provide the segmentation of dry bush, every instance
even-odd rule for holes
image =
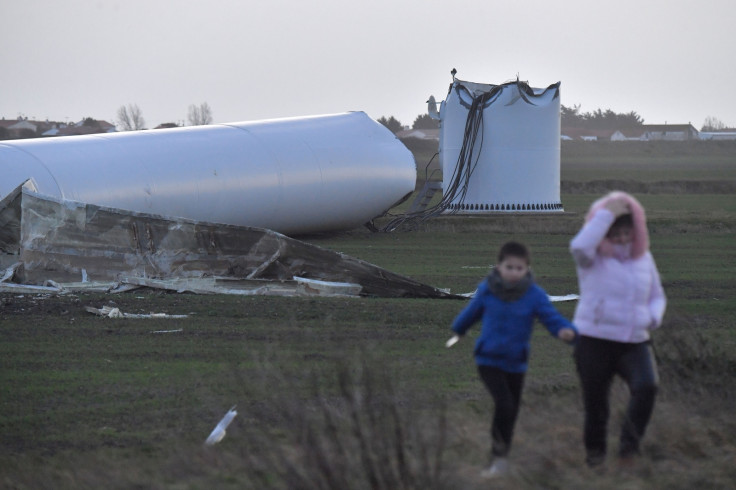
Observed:
[[[310,386],[307,392],[298,380],[282,373],[278,382],[281,388],[257,406],[250,407],[244,429],[242,454],[246,462],[248,483],[254,488],[327,489],[414,489],[449,488],[442,459],[446,448],[446,420],[443,405],[439,404],[427,410],[403,390],[399,390],[390,374],[364,361],[358,364],[338,363],[330,376],[332,385],[324,386],[323,374],[312,373],[308,379]],[[284,390],[284,385],[294,388]]]

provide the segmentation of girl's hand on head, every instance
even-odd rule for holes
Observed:
[[[613,213],[616,218],[622,215],[631,213],[631,211],[628,202],[623,198],[615,198],[610,200],[606,203],[604,207],[608,210]]]

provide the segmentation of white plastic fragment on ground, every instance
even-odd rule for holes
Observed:
[[[172,315],[165,313],[134,314],[121,312],[117,307],[104,306],[100,309],[88,306],[84,310],[97,315],[112,318],[132,318],[136,319],[147,318],[171,318],[176,319],[187,318],[189,315]]]
[[[213,445],[219,442],[223,439],[226,434],[226,430],[234,418],[237,414],[237,412],[234,405],[225,415],[222,419],[213,430],[204,443],[207,445]]]

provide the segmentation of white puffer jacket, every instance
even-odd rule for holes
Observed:
[[[613,213],[598,205],[589,216],[589,220],[571,242],[570,249],[577,267],[580,295],[573,322],[581,335],[628,343],[646,342],[650,337],[649,331],[661,325],[666,306],[666,299],[656,265],[648,248],[648,235],[645,241],[648,249],[639,251],[639,256],[631,256],[631,249],[618,254],[603,253],[604,249],[610,251],[611,247],[603,247],[606,235],[615,218]],[[646,226],[643,221],[643,209],[632,197],[633,205],[638,206],[642,219],[634,219],[634,233],[646,233],[646,228],[642,231],[641,226]]]

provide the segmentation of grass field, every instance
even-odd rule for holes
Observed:
[[[488,460],[491,401],[476,377],[470,338],[449,350],[444,348],[451,321],[465,303],[461,300],[241,297],[167,294],[142,290],[112,296],[91,294],[54,297],[10,294],[0,295],[0,488],[356,488],[489,488],[477,475]],[[507,239],[520,239],[531,247],[536,280],[552,295],[577,292],[576,276],[567,246],[590,202],[606,187],[628,182],[677,182],[669,192],[636,193],[648,211],[654,253],[669,301],[664,327],[654,335],[662,386],[641,458],[632,469],[619,470],[612,457],[605,474],[593,473],[582,465],[582,409],[570,348],[537,328],[511,460],[516,472],[494,488],[732,488],[736,477],[736,330],[732,319],[736,316],[736,196],[718,190],[720,183],[736,180],[736,147],[655,147],[651,149],[604,146],[563,150],[563,183],[594,183],[563,194],[564,216],[442,217],[406,231],[375,233],[362,229],[336,234],[305,237],[306,241],[357,257],[453,292],[471,292],[494,261],[495,250]],[[115,319],[92,316],[83,307],[109,305],[131,313],[190,314],[187,319]],[[239,413],[222,442],[211,448],[202,444],[219,419],[235,403]],[[626,399],[625,387],[617,383],[612,393],[611,454],[615,454],[617,432]],[[561,313],[571,317],[575,303],[558,303]],[[705,183],[696,188],[684,186],[684,181]]]
[[[712,184],[736,181],[736,141],[701,141],[681,142],[671,141],[627,142],[600,142],[566,141],[561,143],[561,177],[564,189],[566,184],[605,180],[643,182],[649,184],[665,181],[705,181]],[[438,158],[431,159],[437,150],[437,142],[410,139],[404,142],[414,153],[417,163],[419,181],[426,177],[441,180]]]

